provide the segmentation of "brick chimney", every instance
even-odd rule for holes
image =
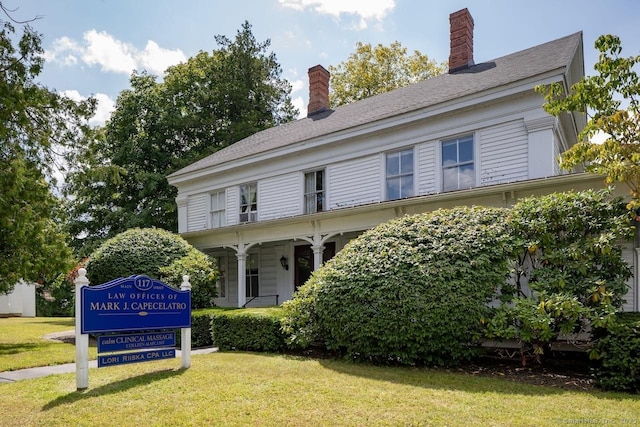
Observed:
[[[320,65],[317,65],[308,69],[309,89],[308,116],[329,109],[329,87],[330,73],[325,68]]]
[[[474,65],[473,54],[473,34],[474,22],[472,17],[467,8],[450,14],[450,45],[449,68],[449,73],[464,69]]]

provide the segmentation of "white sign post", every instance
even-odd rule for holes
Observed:
[[[78,391],[84,390],[88,388],[88,357],[89,335],[81,333],[81,317],[82,312],[81,297],[81,289],[89,284],[89,281],[86,277],[86,269],[80,268],[78,271],[78,276],[75,280],[75,339],[76,361],[76,383]]]
[[[181,328],[181,367],[185,369],[190,367],[191,363],[191,328]],[[181,284],[181,290],[191,291],[191,286],[188,275],[183,275],[183,281]]]

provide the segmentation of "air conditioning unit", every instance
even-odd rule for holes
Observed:
[[[256,222],[257,220],[257,212],[248,212],[244,213],[240,213],[240,222],[243,223],[252,222]]]

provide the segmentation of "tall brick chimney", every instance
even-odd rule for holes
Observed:
[[[473,34],[474,22],[472,17],[467,8],[450,14],[450,45],[449,68],[449,73],[451,73],[474,65],[473,54]]]
[[[317,65],[308,69],[309,89],[308,112],[307,116],[329,109],[329,87],[330,73],[325,68],[320,65]]]

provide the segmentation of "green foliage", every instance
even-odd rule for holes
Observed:
[[[605,327],[612,322],[614,313],[622,306],[627,287],[626,282],[632,273],[623,258],[621,242],[632,237],[633,229],[621,199],[612,197],[608,190],[596,191],[591,190],[577,193],[571,192],[522,199],[513,208],[509,220],[521,249],[514,269],[516,280],[515,286],[501,288],[502,304],[488,324],[487,332],[490,337],[521,340],[525,347],[531,346],[535,354],[542,354],[544,347],[560,335],[583,331],[591,327]]]
[[[130,79],[131,88],[122,92],[118,98],[116,108],[107,124],[72,160],[78,167],[68,178],[65,193],[73,198],[70,208],[71,232],[75,237],[74,244],[80,255],[86,255],[102,241],[128,229],[138,227],[154,227],[177,231],[176,189],[169,185],[166,176],[185,166],[256,132],[294,119],[297,114],[290,100],[291,85],[281,77],[281,70],[274,53],[267,52],[271,41],[257,42],[252,33],[249,23],[245,22],[233,41],[221,35],[215,37],[220,49],[209,52],[200,52],[186,62],[167,68],[160,83],[154,75],[133,72]]]
[[[44,61],[40,35],[27,25],[23,26],[22,35],[17,34],[14,26],[10,21],[0,20],[0,97],[2,106],[0,113],[0,210],[0,293],[10,291],[18,280],[35,281],[49,280],[69,268],[70,252],[66,244],[67,237],[62,231],[58,217],[59,203],[51,193],[48,182],[55,184],[52,172],[56,166],[57,152],[79,144],[83,135],[89,132],[85,122],[93,113],[95,100],[77,103],[36,83],[36,78],[41,72]],[[8,14],[7,8],[2,7],[2,13]]]
[[[52,194],[43,176],[33,163],[19,155],[7,157],[0,156],[0,239],[0,293],[9,292],[20,279],[33,282],[41,282],[51,280],[72,266],[71,252],[66,243],[67,238],[57,217],[59,210],[59,202]]]
[[[285,346],[284,336],[281,331],[281,324],[282,312],[278,310],[267,313],[261,312],[257,313],[244,310],[234,310],[212,314],[211,329],[213,344],[222,351],[231,350],[273,352],[282,350]]]
[[[351,358],[383,363],[454,365],[476,355],[475,345],[481,337],[482,323],[488,314],[488,304],[498,287],[505,281],[509,271],[507,260],[514,249],[506,223],[507,209],[461,207],[396,219],[370,230],[351,242],[330,261],[314,273],[291,301],[284,304],[286,312],[283,327],[289,341],[303,346],[317,340],[324,342],[329,349],[343,351]]]
[[[597,383],[606,390],[611,390],[640,393],[640,318],[635,320],[629,320],[625,321],[621,319],[608,329],[596,342],[593,356],[597,359],[594,373]]]
[[[595,41],[595,47],[600,53],[598,62],[593,66],[597,74],[593,76],[585,76],[566,93],[560,83],[537,88],[544,96],[547,103],[543,106],[547,112],[556,116],[566,112],[586,112],[591,115],[587,124],[578,137],[582,140],[561,155],[561,167],[568,169],[584,164],[587,171],[605,176],[605,183],[623,182],[629,186],[633,200],[628,206],[634,210],[640,206],[640,129],[638,118],[640,111],[640,82],[636,67],[640,60],[640,55],[625,58],[620,56],[622,49],[620,38],[612,35],[602,35]],[[590,142],[589,139],[600,132],[607,134],[607,140],[601,144]]]
[[[356,51],[349,56],[347,60],[336,66],[328,66],[331,74],[330,103],[333,108],[360,100],[442,74],[447,68],[442,64],[438,64],[417,50],[411,55],[407,55],[407,49],[396,41],[387,46],[379,44],[374,47],[370,44],[358,42],[356,46]]]
[[[213,300],[217,297],[216,283],[218,276],[218,271],[212,259],[205,254],[192,247],[188,254],[173,261],[171,265],[164,267],[160,267],[159,271],[162,281],[177,288],[181,285],[184,275],[188,275],[191,286],[192,294],[191,304],[193,309],[198,309],[212,307],[215,305]]]
[[[75,309],[75,286],[73,282],[68,280],[65,275],[60,274],[50,283],[44,283],[36,288],[36,313],[38,317],[73,317]]]

